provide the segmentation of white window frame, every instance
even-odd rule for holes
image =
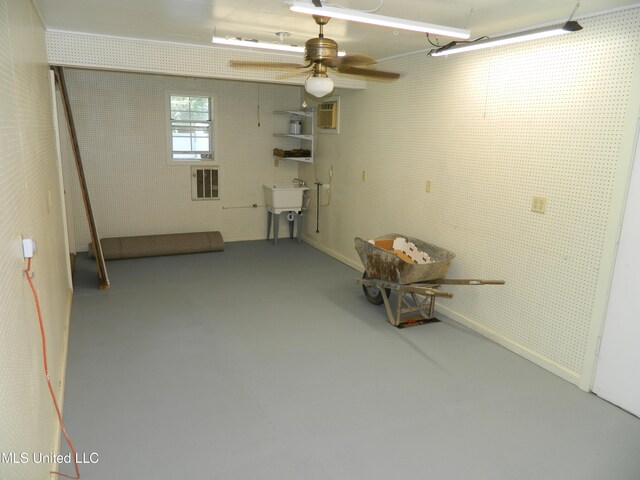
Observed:
[[[177,165],[192,166],[197,165],[204,166],[219,165],[217,154],[217,116],[215,99],[210,92],[188,90],[190,91],[186,91],[166,90],[165,95],[166,139],[167,147],[167,165]],[[173,158],[173,141],[172,130],[171,107],[171,96],[207,97],[209,99],[210,117],[210,142],[212,159],[186,159],[182,160]]]

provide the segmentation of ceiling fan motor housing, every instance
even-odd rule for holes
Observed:
[[[323,37],[321,38],[312,38],[305,43],[305,60],[313,62],[336,58],[338,54],[338,45],[334,40]]]

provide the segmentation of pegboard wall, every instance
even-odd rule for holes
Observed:
[[[440,311],[476,329],[584,388],[589,388],[602,305],[608,288],[606,280],[616,242],[611,232],[620,213],[633,140],[639,105],[640,8],[636,8],[581,20],[583,31],[560,37],[434,59],[422,54],[390,60],[383,68],[407,73],[394,84],[370,85],[366,91],[341,93],[341,134],[318,136],[317,169],[326,182],[331,164],[334,170],[331,205],[323,210],[320,235],[307,224],[306,239],[352,265],[361,265],[353,246],[353,237],[370,238],[391,232],[405,233],[448,248],[456,253],[449,277],[505,279],[505,287],[451,287],[454,299],[440,302]],[[547,213],[531,212],[532,196],[547,197]],[[312,180],[313,170],[300,168],[305,179]],[[431,193],[426,193],[426,181],[431,180]]]
[[[49,63],[53,65],[72,66],[122,71],[146,72],[195,77],[219,78],[266,82],[282,84],[303,85],[305,80],[304,75],[287,79],[276,79],[283,72],[275,70],[247,68],[233,68],[229,66],[229,60],[292,62],[302,62],[302,56],[297,56],[257,52],[246,49],[232,49],[213,46],[202,46],[140,40],[124,38],[52,31],[46,33],[48,57]],[[335,79],[336,85],[343,88],[363,89],[366,85],[365,81],[341,77]]]
[[[262,184],[289,181],[298,175],[298,162],[282,161],[276,167],[272,156],[275,128],[273,111],[297,107],[300,103],[300,88],[293,86],[171,76],[65,68],[65,74],[90,196],[98,230],[101,237],[111,237],[220,230],[226,241],[266,238],[267,215]],[[191,201],[191,169],[189,165],[168,165],[166,99],[169,92],[212,95],[214,106],[215,156],[220,175],[220,200]],[[90,238],[75,169],[71,167],[65,180],[73,199],[73,226],[76,251],[86,251]],[[73,163],[68,145],[64,150],[65,165]]]
[[[23,271],[27,266],[22,257],[21,236],[32,236],[39,246],[33,261],[34,282],[40,299],[47,338],[48,356],[51,380],[59,396],[64,375],[64,367],[71,294],[68,283],[66,250],[62,214],[62,205],[52,115],[50,86],[43,28],[31,2],[20,0],[0,1],[0,37],[3,47],[0,51],[0,205],[0,353],[0,451],[4,455],[26,452],[31,457],[34,452],[50,453],[56,451],[59,434],[55,411],[51,402],[43,370],[39,328],[33,297]],[[49,479],[51,465],[30,462],[17,464],[0,461],[0,478],[20,480]]]

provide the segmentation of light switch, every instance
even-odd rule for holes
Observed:
[[[544,213],[546,212],[547,202],[547,198],[543,196],[533,196],[532,199],[531,207],[531,211],[539,213]]]

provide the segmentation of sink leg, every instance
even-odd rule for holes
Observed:
[[[274,229],[274,233],[273,244],[275,245],[277,244],[279,227],[280,221],[280,216],[281,215],[273,213]]]
[[[299,243],[301,242],[302,230],[302,213],[297,212],[295,215],[295,220],[297,232],[297,242]]]
[[[267,238],[266,236],[267,241],[269,240],[271,231],[272,220],[272,216],[273,216],[272,212],[268,211],[267,230]]]
[[[295,219],[297,215],[297,213],[295,212],[290,212],[294,214],[293,220],[289,221],[289,226],[290,238],[293,238],[294,233],[294,229]]]

